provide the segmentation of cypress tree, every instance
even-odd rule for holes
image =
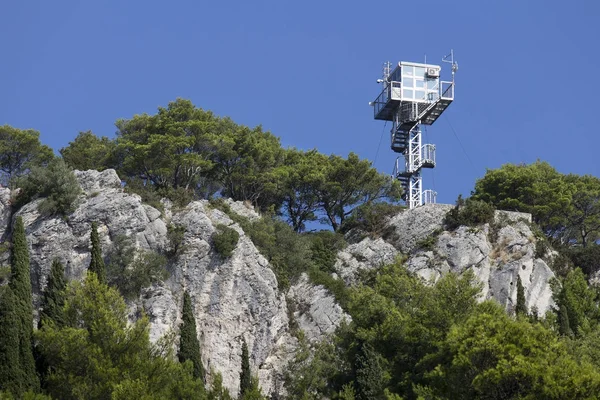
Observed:
[[[11,279],[9,285],[15,297],[15,301],[18,323],[18,331],[19,341],[18,345],[19,359],[19,366],[22,376],[22,385],[25,390],[31,390],[35,391],[39,390],[39,380],[37,376],[33,354],[33,314],[29,256],[25,233],[24,225],[21,217],[17,217],[13,234],[13,242],[11,258]]]
[[[565,304],[566,303],[565,294],[565,289],[563,288],[560,293],[558,301],[559,305],[558,314],[559,333],[564,336],[572,336],[573,332],[570,326],[570,322],[567,308]]]
[[[97,223],[93,221],[91,228],[91,243],[92,247],[91,252],[91,261],[87,272],[92,272],[96,274],[98,281],[103,284],[106,284],[106,277],[105,266],[104,261],[102,257],[101,249],[97,227]]]
[[[204,379],[204,372],[201,360],[200,344],[197,336],[196,323],[189,294],[185,290],[184,297],[182,315],[182,322],[180,326],[180,342],[178,354],[179,361],[182,363],[189,360],[193,363],[193,374],[194,378]]]
[[[247,391],[252,390],[252,382],[250,366],[249,359],[248,347],[245,339],[243,339],[242,346],[242,358],[241,362],[240,383],[240,397],[242,397]]]
[[[516,315],[523,315],[523,316],[527,315],[527,311],[524,288],[520,277],[518,274],[517,279],[517,298],[516,305],[515,309]]]
[[[20,367],[19,356],[19,319],[17,309],[16,299],[11,288],[5,285],[0,292],[0,390],[9,392],[14,394],[18,394],[24,391],[22,384],[22,371]]]
[[[64,326],[64,319],[63,308],[65,301],[65,296],[66,282],[64,274],[64,268],[61,262],[57,259],[55,259],[52,264],[50,273],[48,279],[47,285],[44,291],[41,303],[40,318],[38,327],[41,327],[44,322],[52,320],[58,327]]]

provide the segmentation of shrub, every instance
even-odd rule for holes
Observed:
[[[344,248],[347,244],[342,234],[329,231],[320,231],[320,232],[310,235],[311,243],[310,247],[311,253],[311,259],[316,266],[320,269],[327,272],[334,272],[334,267],[338,252]]]
[[[32,200],[38,197],[44,198],[38,208],[39,212],[45,215],[53,215],[55,214],[66,215],[74,211],[75,207],[75,202],[81,192],[79,184],[71,168],[67,166],[62,159],[55,158],[50,162],[46,168],[36,166],[32,167],[28,175],[20,177],[16,183],[22,190],[17,199],[16,206],[19,207]]]
[[[366,233],[373,238],[383,237],[384,239],[389,237],[393,233],[393,229],[387,225],[387,221],[392,217],[396,215],[406,207],[388,203],[372,203],[365,204],[354,209],[351,215],[344,222],[340,230],[342,233],[346,233],[353,229],[357,229]]]
[[[180,253],[183,249],[183,242],[185,231],[185,227],[179,225],[169,224],[167,227],[167,239],[169,243],[169,248],[167,254],[171,257],[173,257]]]
[[[580,268],[589,277],[590,277],[600,270],[600,245],[593,244],[586,247],[575,247],[562,250],[562,251],[572,262],[575,266]]]
[[[213,240],[213,245],[216,252],[223,257],[227,258],[231,256],[238,242],[239,238],[239,233],[234,229],[221,224],[217,225],[217,232],[214,233],[212,238]]]
[[[438,237],[439,235],[438,231],[437,231],[426,237],[418,242],[417,241],[416,247],[424,251],[433,251],[437,242]]]
[[[231,207],[229,205],[223,198],[219,197],[220,198],[214,198],[210,200],[209,201],[209,206],[211,207],[222,211],[231,217],[232,213]]]
[[[447,213],[444,222],[446,229],[453,230],[461,226],[475,226],[486,223],[492,222],[494,218],[495,210],[493,206],[483,201],[469,198],[465,201],[459,195],[456,206]]]
[[[341,279],[336,279],[329,273],[321,270],[315,266],[314,266],[309,269],[308,274],[311,281],[316,285],[321,285],[328,289],[342,308],[346,310],[349,302],[349,293],[344,281]]]
[[[165,257],[155,252],[138,250],[131,239],[123,235],[120,235],[115,238],[112,250],[109,252],[107,270],[107,280],[108,284],[118,289],[125,298],[133,298],[139,295],[142,288],[147,287],[155,283],[168,278],[168,274],[166,268],[167,261]]]

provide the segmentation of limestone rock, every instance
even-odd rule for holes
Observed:
[[[167,236],[167,223],[182,226],[185,231],[180,254],[169,261],[170,278],[166,281],[144,289],[139,299],[130,304],[131,315],[135,315],[136,307],[142,307],[151,320],[150,337],[154,342],[170,331],[178,332],[184,289],[188,290],[192,299],[202,350],[202,359],[207,371],[214,370],[222,373],[224,385],[235,395],[239,386],[239,371],[241,367],[241,342],[244,337],[249,345],[252,370],[259,375],[262,389],[266,393],[281,385],[282,373],[294,348],[288,349],[295,341],[289,333],[286,298],[278,289],[276,278],[269,265],[240,227],[221,211],[210,208],[207,201],[192,202],[184,210],[176,210],[165,201],[165,215],[152,207],[142,203],[140,196],[124,192],[115,171],[77,171],[76,175],[83,191],[75,211],[67,217],[42,217],[37,210],[40,200],[33,201],[20,209],[16,215],[23,217],[30,251],[32,281],[35,304],[39,303],[39,295],[45,286],[52,259],[57,258],[63,261],[68,279],[83,279],[90,261],[90,231],[92,222],[97,222],[104,256],[110,250],[116,237],[126,235],[134,239],[137,248],[149,251],[162,252],[169,247]],[[226,260],[212,250],[212,236],[218,224],[229,225],[241,234],[232,256]],[[244,204],[231,202],[232,209],[256,218]]]
[[[428,237],[437,230],[442,228],[446,213],[454,206],[441,204],[427,204],[420,207],[403,211],[396,216],[390,219],[389,225],[394,228],[394,237],[390,242],[400,251],[406,254],[411,252],[416,247],[419,242]]]
[[[344,319],[348,322],[351,322],[351,317],[342,310],[331,293],[321,285],[316,286],[311,283],[306,274],[302,274],[298,282],[289,289],[288,296],[294,303],[296,308],[293,315],[298,323],[299,327],[304,333],[309,342],[315,343],[324,339],[326,335],[332,334]]]
[[[11,193],[10,189],[0,186],[0,241],[6,240],[5,234],[10,222],[11,208],[10,200],[11,198]]]
[[[230,207],[233,212],[252,221],[256,220],[260,218],[260,216],[249,202],[235,201],[229,198],[225,200],[226,204]]]
[[[482,285],[481,300],[493,298],[506,308],[510,313],[516,305],[517,285],[517,276],[520,276],[525,289],[526,305],[530,311],[536,309],[541,316],[553,306],[552,293],[549,283],[554,274],[542,259],[535,258],[535,238],[526,222],[530,216],[526,214],[512,213],[509,219],[504,219],[502,224],[508,224],[498,229],[487,224],[478,228],[460,227],[453,232],[443,231],[437,236],[433,250],[426,251],[415,249],[407,261],[407,268],[430,282],[434,282],[447,272],[463,273],[468,270],[472,271]]]
[[[356,283],[357,276],[361,270],[367,270],[379,267],[393,262],[399,253],[393,245],[384,241],[382,238],[372,239],[368,237],[357,243],[351,244],[338,253],[334,269],[347,285],[352,285]]]

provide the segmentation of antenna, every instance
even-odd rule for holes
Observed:
[[[440,81],[441,66],[426,63],[400,62],[392,71],[390,61],[383,64],[383,78],[377,81],[383,85],[381,93],[370,105],[374,107],[374,119],[392,122],[391,137],[391,150],[400,154],[396,159],[393,176],[401,182],[404,190],[402,198],[411,209],[427,203],[435,203],[437,193],[431,190],[422,190],[422,182],[421,169],[426,168],[435,168],[435,159],[436,145],[422,143],[421,125],[432,125],[454,100],[454,78],[459,65],[454,61],[454,54],[452,49],[450,54],[442,58],[442,62],[451,64],[452,81]]]
[[[458,63],[454,61],[454,56],[453,49],[451,49],[450,54],[447,55],[442,58],[442,62],[450,63],[451,65],[452,80],[454,83],[454,78],[455,74],[458,70]]]

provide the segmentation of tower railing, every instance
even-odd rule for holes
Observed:
[[[441,86],[440,84],[441,90],[441,98],[444,99],[453,100],[454,98],[454,82],[448,81],[441,81]]]

